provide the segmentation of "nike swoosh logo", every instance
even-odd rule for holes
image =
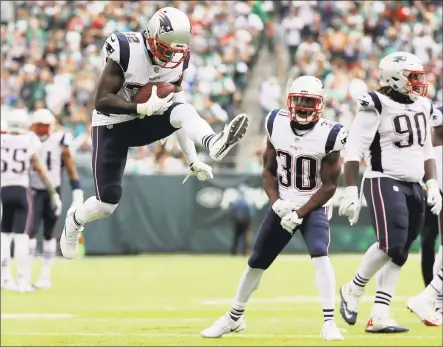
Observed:
[[[112,36],[110,37],[112,42],[115,42],[115,38]]]
[[[349,313],[347,309],[344,310],[346,318],[348,319],[352,319],[352,314]]]

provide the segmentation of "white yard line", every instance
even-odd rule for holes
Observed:
[[[281,297],[269,298],[251,298],[250,303],[264,304],[287,303],[318,303],[320,300],[320,298],[316,296],[279,296]],[[201,305],[209,305],[207,306],[216,305],[224,305],[232,303],[232,298],[217,298],[213,299],[202,299],[200,302]],[[375,299],[373,296],[369,296],[363,295],[360,302],[371,302]],[[392,301],[406,301],[411,297],[395,296]],[[336,300],[340,302],[340,297],[336,295]]]
[[[68,314],[52,314],[48,313],[46,314],[30,313],[8,313],[4,314],[1,314],[0,318],[3,320],[6,319],[15,319],[19,320],[28,319],[67,319],[74,318],[74,315]]]
[[[143,337],[150,338],[173,337],[187,337],[194,338],[201,336],[198,334],[150,333],[115,333],[111,332],[107,333],[68,333],[46,332],[36,332],[28,333],[24,332],[18,333],[8,333],[2,332],[2,336],[62,336],[66,337],[70,336],[97,337]],[[227,335],[223,337],[228,338],[249,338],[253,339],[270,338],[276,338],[280,339],[284,338],[303,339],[321,339],[320,335],[289,334],[291,335],[283,334],[241,334]],[[438,339],[437,336],[410,335],[406,333],[407,334],[384,334],[383,336],[376,334],[355,334],[349,335],[345,334],[345,337],[350,338],[381,339]]]

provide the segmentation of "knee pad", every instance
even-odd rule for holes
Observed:
[[[403,266],[406,262],[408,258],[409,252],[409,250],[402,246],[393,246],[395,247],[390,247],[387,252],[388,256],[391,258],[393,263],[399,266]]]
[[[248,260],[248,264],[250,268],[255,269],[260,269],[265,270],[269,268],[269,266],[273,263],[269,259],[258,252],[254,251],[251,255]]]
[[[102,190],[100,190],[100,201],[106,204],[113,204],[117,205],[119,202],[122,196],[122,186],[118,184],[114,184],[110,185],[104,186]]]
[[[184,122],[188,121],[192,122],[194,118],[192,117],[195,116],[200,117],[197,112],[194,106],[188,103],[184,103],[182,104],[178,103],[178,104],[172,106],[176,106],[171,110],[170,118],[170,122],[172,126],[176,128],[180,128],[182,127]]]

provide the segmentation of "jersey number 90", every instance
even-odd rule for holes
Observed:
[[[303,192],[311,191],[317,187],[317,167],[318,159],[313,157],[304,155],[293,157],[290,153],[279,150],[276,156],[282,160],[281,170],[278,175],[279,184],[286,188],[294,188],[300,191],[305,191]]]
[[[423,147],[427,136],[427,124],[426,119],[424,113],[420,112],[411,117],[405,114],[397,115],[393,120],[394,130],[397,135],[401,136],[401,140],[394,142],[394,146],[397,148],[407,148],[413,146],[415,143],[422,147]],[[412,124],[411,119],[413,119],[416,131],[416,134],[414,134],[414,130]]]

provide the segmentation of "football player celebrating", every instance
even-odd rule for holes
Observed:
[[[47,190],[51,208],[56,213],[61,214],[61,202],[58,194],[49,180],[45,167],[38,154],[40,143],[38,139],[29,129],[29,118],[25,110],[14,110],[8,116],[7,123],[8,133],[1,136],[1,184],[2,218],[1,225],[2,269],[2,288],[9,290],[17,290],[21,292],[30,292],[34,290],[30,283],[29,251],[28,236],[32,223],[32,198],[29,188],[29,172],[32,164]],[[12,241],[14,241],[14,255],[17,265],[17,283],[13,278],[10,271],[9,262],[11,256],[10,249]]]
[[[92,118],[92,131],[93,153],[92,164],[96,194],[76,209],[72,208],[68,212],[60,242],[61,250],[64,257],[70,259],[75,256],[78,244],[78,236],[85,224],[108,216],[114,212],[122,196],[122,188],[121,183],[129,147],[144,146],[176,133],[184,154],[193,172],[200,179],[204,180],[213,176],[211,167],[199,161],[196,154],[194,143],[204,146],[213,160],[221,160],[245,135],[248,125],[248,117],[243,114],[236,116],[221,133],[215,134],[207,122],[200,117],[193,106],[186,102],[182,85],[183,75],[188,66],[190,57],[191,26],[190,21],[186,14],[175,8],[167,7],[159,10],[153,15],[143,33],[133,32],[116,32],[110,35],[104,44],[105,66],[100,76],[95,97],[95,109]],[[176,92],[164,98],[158,98],[156,85],[152,90],[152,95],[146,103],[136,103],[131,101],[141,87],[152,81],[159,82],[166,82],[176,85]]]
[[[442,300],[443,274],[442,259],[443,239],[442,235],[443,227],[443,213],[441,210],[439,215],[435,216],[431,213],[426,216],[429,227],[440,231],[440,245],[438,253],[433,266],[433,279],[421,293],[410,300],[407,307],[422,321],[429,326],[438,326],[442,325]],[[443,107],[434,108],[434,113],[432,117],[432,124],[434,128],[432,135],[432,142],[434,146],[434,151],[437,170],[437,175],[440,187],[440,193],[443,194],[443,154],[442,150],[443,146]],[[435,252],[432,248],[431,252]]]
[[[428,192],[427,202],[431,207],[432,214],[438,215],[441,211],[442,201],[438,184],[430,133],[430,117],[432,113],[432,103],[425,97],[427,89],[426,73],[418,58],[412,54],[404,52],[395,52],[383,58],[379,65],[381,88],[376,92],[364,93],[358,100],[357,113],[351,128],[345,152],[344,182],[345,188],[345,197],[341,200],[339,214],[348,216],[351,225],[357,223],[360,207],[357,180],[360,161],[365,156],[367,167],[364,175],[363,192],[367,202],[377,240],[367,251],[357,272],[352,280],[342,286],[340,290],[341,300],[340,311],[344,320],[352,326],[356,323],[359,301],[369,280],[377,273],[376,295],[370,318],[366,326],[366,332],[377,333],[393,333],[409,331],[390,319],[389,306],[396,287],[401,269],[408,257],[410,247],[416,238],[424,220],[424,193],[419,181],[423,179],[426,184]]]
[[[295,232],[299,230],[302,234],[316,271],[316,283],[319,294],[324,317],[324,322],[321,334],[325,340],[342,340],[343,336],[334,321],[335,283],[335,274],[328,255],[330,239],[329,220],[333,212],[329,202],[336,190],[341,169],[340,152],[346,141],[347,133],[340,124],[320,118],[324,104],[324,89],[320,80],[312,76],[303,76],[293,81],[290,87],[287,102],[287,110],[274,110],[270,112],[265,121],[268,136],[266,148],[263,155],[264,164],[263,173],[263,187],[271,202],[271,207],[260,227],[253,251],[241,280],[230,311],[220,318],[209,328],[201,332],[202,337],[216,338],[228,333],[242,331],[245,327],[244,312],[251,295],[258,287],[263,274],[290,240]]]
[[[59,194],[61,189],[62,166],[64,166],[69,178],[72,191],[72,206],[80,206],[83,202],[83,192],[80,187],[77,171],[68,146],[70,145],[72,138],[71,134],[61,131],[54,131],[55,124],[56,120],[52,112],[47,109],[40,109],[33,113],[31,121],[31,128],[41,141],[40,152],[41,157],[45,160],[49,179],[52,185]],[[33,225],[29,233],[29,243],[30,261],[31,267],[36,254],[36,249],[37,241],[36,236],[43,221],[43,264],[40,276],[36,283],[34,283],[34,287],[42,289],[49,289],[51,286],[51,279],[50,274],[52,261],[56,254],[56,240],[53,234],[54,229],[59,216],[53,212],[57,212],[52,209],[50,197],[40,177],[34,169],[31,173],[31,187],[33,191]]]

